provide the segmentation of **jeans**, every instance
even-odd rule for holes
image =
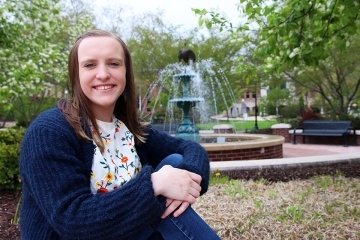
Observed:
[[[169,240],[216,240],[220,239],[215,232],[193,209],[189,206],[181,215],[175,218],[171,213],[167,218],[161,220],[160,223],[154,226],[150,226],[138,233],[134,238],[140,240],[156,240],[160,239]],[[170,165],[176,167],[180,165],[182,161],[182,156],[178,154],[172,154],[161,161],[155,170],[156,172],[165,165]]]

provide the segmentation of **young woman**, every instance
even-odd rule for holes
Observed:
[[[70,52],[68,67],[72,98],[60,100],[57,107],[44,112],[37,117],[28,129],[22,143],[20,161],[23,199],[20,220],[20,233],[22,239],[118,239],[219,239],[212,229],[195,213],[191,206],[199,196],[207,191],[209,176],[209,163],[205,150],[197,143],[172,137],[142,124],[137,115],[134,79],[130,54],[128,49],[121,39],[109,32],[101,30],[92,30],[79,37]]]

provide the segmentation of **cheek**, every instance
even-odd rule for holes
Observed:
[[[83,75],[82,77],[79,73],[79,87],[83,94],[87,97],[89,97],[91,93],[91,86],[88,80]]]
[[[89,81],[86,79],[88,79],[86,75],[87,74],[81,73],[79,73],[79,80],[80,86],[83,91],[87,88],[89,88]]]
[[[122,73],[117,73],[116,76],[116,80],[119,84],[123,86],[124,89],[126,85],[126,73],[124,72],[120,72]]]

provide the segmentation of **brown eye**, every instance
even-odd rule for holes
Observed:
[[[110,65],[116,67],[120,66],[120,63],[116,62],[112,62],[111,64],[110,62]]]
[[[92,63],[88,63],[83,65],[85,66],[83,67],[88,68],[92,68],[96,65]]]

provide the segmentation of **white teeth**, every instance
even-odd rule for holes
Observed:
[[[110,85],[102,85],[100,86],[95,86],[95,89],[100,90],[107,90],[113,87]]]

